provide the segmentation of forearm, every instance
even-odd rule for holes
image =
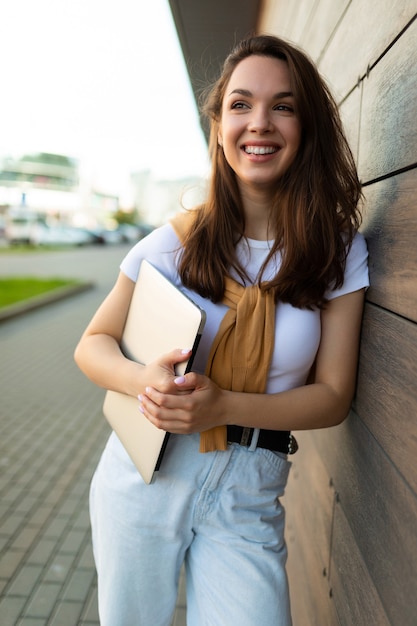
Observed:
[[[340,424],[348,413],[352,395],[348,393],[339,394],[328,385],[323,383],[316,383],[276,394],[254,394],[230,392],[226,391],[222,402],[223,421],[228,424],[274,430],[302,430],[322,428]]]
[[[114,338],[103,334],[96,334],[83,337],[75,350],[74,358],[81,371],[93,382],[101,387],[134,396],[143,391],[146,385],[143,372],[144,367],[126,358]]]

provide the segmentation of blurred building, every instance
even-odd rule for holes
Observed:
[[[0,185],[6,187],[19,187],[21,186],[42,189],[65,191],[69,192],[74,191],[79,187],[78,160],[66,156],[47,153],[40,153],[38,154],[26,155],[18,159],[10,157],[4,158],[1,164],[0,175]]]
[[[67,222],[85,221],[98,222],[103,216],[117,211],[119,202],[117,196],[104,193],[98,190],[92,189],[90,185],[80,177],[78,160],[64,155],[48,153],[33,153],[18,158],[6,157],[0,161],[0,204],[3,213],[20,208],[46,218]],[[85,219],[79,218],[84,215]]]
[[[141,221],[155,225],[160,225],[183,208],[190,208],[202,202],[205,192],[205,180],[196,176],[177,179],[155,179],[150,170],[131,173],[131,179],[133,203]]]
[[[63,223],[86,228],[94,228],[98,226],[113,227],[112,217],[121,208],[119,196],[96,188],[81,172],[78,160],[64,155],[45,153],[36,153],[17,158],[8,157],[0,160],[0,218],[14,213],[17,220],[20,212],[28,221],[28,214],[46,221]],[[197,177],[169,180],[156,179],[151,171],[146,170],[132,173],[130,177],[130,205],[121,207],[123,211],[135,213],[139,221],[158,226],[184,207],[189,208],[201,202],[203,197],[205,184],[201,178]]]

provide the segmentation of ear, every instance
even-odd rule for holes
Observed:
[[[223,145],[223,140],[221,131],[219,128],[217,136],[217,142],[220,147],[224,146]]]

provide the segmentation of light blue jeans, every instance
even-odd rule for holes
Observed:
[[[94,554],[98,573],[100,626],[169,626],[174,612],[180,568],[185,561],[187,594],[187,625],[195,626],[291,626],[288,588],[285,566],[287,554],[284,539],[284,511],[279,499],[284,491],[290,466],[286,456],[262,449],[251,450],[233,443],[227,451],[202,454],[198,452],[199,435],[181,436],[171,435],[160,471],[152,485],[145,485],[114,433],[106,447],[92,481],[90,501]]]

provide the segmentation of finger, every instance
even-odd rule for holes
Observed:
[[[174,380],[174,382],[178,389],[184,390],[188,390],[188,391],[196,389],[197,386],[202,383],[203,379],[201,376],[193,372],[188,373],[188,374],[176,377]]]
[[[175,395],[160,392],[154,388],[149,386],[145,388],[145,394],[142,395],[142,403],[148,402],[158,407],[163,407],[169,409],[176,408]]]
[[[174,410],[159,406],[153,402],[146,396],[139,396],[139,409],[144,416],[157,428],[168,432],[175,433],[189,434],[193,430],[187,420],[184,420],[184,415],[182,411]]]
[[[190,349],[177,349],[163,356],[161,360],[164,364],[174,367],[178,363],[184,362],[190,358],[192,350]]]
[[[139,405],[139,409],[142,414],[150,421],[159,428],[165,429],[163,419],[163,410],[145,394],[138,395]]]

